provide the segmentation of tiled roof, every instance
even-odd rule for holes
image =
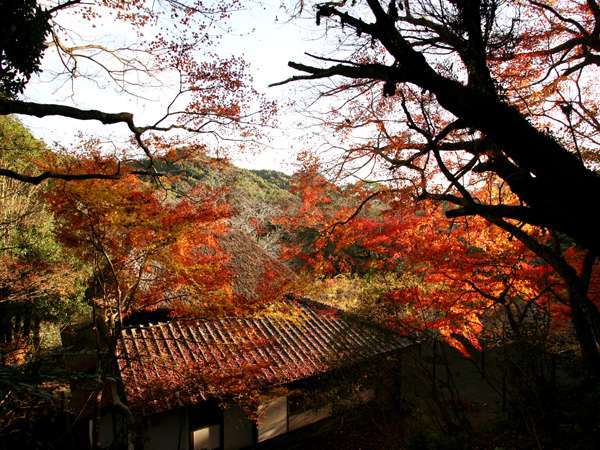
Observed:
[[[250,318],[196,319],[175,319],[164,323],[123,328],[117,347],[118,362],[129,404],[140,407],[147,412],[170,409],[181,404],[203,400],[219,392],[287,383],[331,370],[336,367],[360,361],[407,346],[409,342],[382,329],[357,320],[342,312],[311,301],[302,300],[286,302],[287,311]]]

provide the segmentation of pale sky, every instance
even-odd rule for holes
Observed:
[[[313,20],[287,22],[288,16],[279,7],[281,0],[263,0],[260,5],[248,2],[248,9],[234,15],[231,25],[233,32],[226,35],[217,50],[220,54],[232,54],[245,57],[250,63],[256,89],[282,105],[278,128],[270,131],[264,150],[257,154],[233,156],[234,164],[253,169],[275,169],[290,173],[294,170],[295,154],[304,147],[303,137],[306,133],[296,126],[302,117],[284,106],[288,101],[302,95],[307,86],[299,84],[268,88],[268,84],[285,79],[294,73],[287,65],[288,60],[306,61],[305,51],[321,53],[322,41],[314,39],[322,30],[315,29]],[[85,80],[77,80],[75,96],[71,98],[71,89],[54,80],[50,69],[31,80],[23,96],[23,100],[53,103],[70,104],[84,108],[92,108],[111,112],[130,111],[135,113],[139,124],[145,124],[152,115],[152,110],[159,110],[171,99],[155,90],[150,92],[151,101],[140,101],[107,89],[101,90]],[[123,142],[131,137],[124,125],[105,126],[93,121],[79,121],[57,117],[38,118],[20,117],[35,135],[50,143],[76,142],[77,133],[82,132],[88,135],[97,135],[104,139]],[[125,32],[116,28],[93,31],[105,34],[105,39],[116,39]],[[57,60],[52,54],[44,59],[43,67],[56,67]],[[68,26],[78,31],[81,27],[75,22],[66,22]],[[95,39],[91,36],[81,31],[84,38]]]

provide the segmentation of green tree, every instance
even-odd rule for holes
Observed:
[[[46,46],[44,41],[50,30],[49,19],[49,12],[44,10],[38,5],[36,0],[0,0],[0,27],[3,31],[0,37],[0,96],[13,97],[21,93],[33,73],[38,72],[42,54]]]
[[[11,178],[0,177],[0,272],[0,302],[22,302],[32,304],[38,319],[63,324],[67,323],[72,319],[71,315],[77,313],[82,307],[82,297],[86,275],[86,268],[69,254],[55,238],[55,220],[44,198],[44,186],[25,184]],[[35,172],[35,161],[49,155],[49,151],[42,142],[35,139],[22,124],[13,118],[3,117],[0,121],[0,164],[23,173]]]

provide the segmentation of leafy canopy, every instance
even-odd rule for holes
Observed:
[[[50,16],[48,12],[38,5],[37,0],[23,0],[19,1],[7,0],[0,0],[0,27],[3,31],[0,37],[0,95],[14,97],[22,92],[25,86],[33,74],[39,72],[42,54],[46,47],[45,40],[50,30],[49,20]]]

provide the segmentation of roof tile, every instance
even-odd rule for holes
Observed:
[[[378,327],[358,320],[347,314],[308,300],[288,301],[291,316],[208,319],[175,319],[165,323],[146,326],[136,326],[123,329],[117,347],[118,362],[128,401],[134,407],[141,408],[145,413],[169,409],[172,405],[199,401],[221,393],[287,383],[328,371],[336,367],[353,363],[408,346],[410,342]]]

